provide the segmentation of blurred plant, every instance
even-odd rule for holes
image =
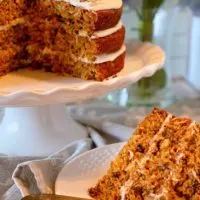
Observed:
[[[136,8],[135,7],[137,15],[140,21],[139,27],[135,29],[138,31],[140,40],[143,41],[152,41],[153,39],[153,32],[154,26],[153,24],[154,18],[158,10],[164,1],[165,0],[157,0],[151,1],[147,0],[143,0],[142,9]]]
[[[151,42],[153,41],[154,31],[154,19],[156,15],[156,14],[161,6],[163,4],[164,0],[143,0],[141,6],[139,7],[135,7],[136,12],[139,20],[139,26],[135,28],[133,28],[133,30],[138,32],[139,39],[144,42],[148,42],[147,41]],[[155,73],[152,77],[144,78],[140,80],[137,84],[137,88],[136,92],[139,97],[144,98],[149,98],[154,95],[157,90],[160,89],[164,88],[166,84],[167,76],[164,68]]]

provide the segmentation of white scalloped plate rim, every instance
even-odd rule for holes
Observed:
[[[50,95],[50,94],[62,91],[82,91],[87,90],[91,88],[103,86],[109,86],[115,84],[120,81],[127,80],[125,81],[133,83],[133,75],[136,75],[137,72],[140,76],[137,76],[138,80],[144,77],[146,77],[150,76],[156,71],[162,68],[164,61],[161,63],[163,64],[159,63],[152,65],[146,66],[142,69],[141,69],[129,74],[128,76],[124,77],[118,77],[111,79],[107,81],[101,82],[94,82],[92,81],[86,85],[85,83],[84,86],[77,88],[79,87],[72,87],[70,88],[66,86],[67,87],[56,87],[50,90],[46,91],[40,92],[36,90],[19,90],[15,92],[10,93],[6,93],[0,92],[0,96],[4,97],[26,93],[30,93],[36,95],[41,95],[39,96],[46,95]]]
[[[115,157],[126,143],[124,142],[122,143],[117,143],[108,145],[88,151],[74,158],[68,163],[65,165],[59,174],[56,181],[55,186],[55,192],[57,195],[61,195],[77,197],[82,198],[90,198],[87,194],[87,189],[93,186],[97,183],[98,179],[102,177],[106,172],[109,167],[110,163]],[[88,167],[88,161],[91,162],[91,156],[93,157],[94,155],[98,155],[102,162],[101,169],[100,168],[98,164],[97,170],[96,168],[92,169],[95,171],[91,172],[91,171]],[[76,192],[72,191],[74,190],[73,184],[76,184]],[[105,156],[105,152],[108,152],[109,155]],[[79,163],[86,163],[86,165],[83,165]],[[82,173],[78,170],[83,169]],[[76,174],[76,178],[75,175],[73,178],[73,174]],[[71,168],[73,168],[73,172],[72,173]],[[99,168],[101,171],[99,173]],[[77,181],[82,181],[78,183]],[[95,165],[95,162],[92,164]]]
[[[37,84],[36,88],[30,88],[35,86],[33,81],[32,83],[26,82],[31,86],[27,89],[23,89],[22,86],[19,90],[16,85],[13,89],[6,91],[5,86],[2,90],[0,87],[0,104],[5,105],[23,105],[24,103],[27,105],[33,105],[44,104],[48,103],[46,98],[54,96],[54,99],[51,98],[51,103],[60,103],[64,102],[69,103],[75,102],[77,98],[79,101],[87,99],[87,97],[92,98],[98,96],[97,89],[100,95],[111,92],[116,89],[125,87],[136,82],[142,78],[147,77],[153,75],[156,71],[160,69],[164,63],[165,59],[165,54],[162,49],[158,46],[154,45],[150,43],[140,43],[141,50],[137,55],[133,54],[133,56],[137,61],[134,60],[138,66],[134,66],[128,67],[131,64],[127,64],[133,62],[133,57],[128,57],[127,62],[125,68],[121,71],[117,77],[106,80],[102,82],[92,81],[86,81],[70,77],[68,80],[68,77],[60,79],[62,81],[64,80],[64,82],[58,82],[50,81],[43,80]],[[84,93],[88,95],[79,95]],[[3,86],[3,81],[0,82]],[[45,81],[45,85],[42,81]],[[8,84],[8,89],[10,86]],[[9,80],[11,79],[9,76]],[[132,72],[129,71],[132,70]]]

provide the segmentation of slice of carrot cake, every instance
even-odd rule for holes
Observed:
[[[199,200],[200,198],[200,126],[190,119],[182,117],[177,117],[170,114],[163,110],[158,109],[154,109],[138,127],[136,131],[121,151],[117,157],[111,164],[110,168],[105,176],[101,179],[99,181],[95,187],[89,189],[90,196],[98,200],[127,200],[170,200],[177,199],[184,200],[188,199],[195,200]]]

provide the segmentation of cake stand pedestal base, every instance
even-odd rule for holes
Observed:
[[[57,151],[66,145],[73,141],[88,137],[86,129],[74,121],[69,115],[66,110],[64,105],[48,105],[46,106],[32,107],[28,107],[6,108],[2,121],[0,125],[0,153],[2,153],[11,156],[46,156],[52,153]]]

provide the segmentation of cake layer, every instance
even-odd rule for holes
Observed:
[[[119,9],[105,10],[97,11],[96,13],[97,17],[95,23],[95,30],[104,30],[112,27],[116,25],[119,21],[121,17],[123,8],[122,7]]]
[[[30,39],[27,34],[27,26],[22,22],[24,22],[23,19],[18,19],[14,21],[13,22],[13,23],[9,25],[0,26],[0,49],[3,48],[8,45],[13,44],[18,44],[22,46],[22,45]],[[19,22],[19,21],[23,23],[16,23],[14,22]]]
[[[48,7],[53,12],[59,14],[65,18],[65,14],[64,14],[69,8],[69,7],[73,8],[72,11],[77,13],[81,11],[85,14],[84,15],[89,17],[91,21],[93,27],[93,31],[103,30],[114,27],[119,21],[121,17],[122,11],[122,7],[115,9],[103,10],[93,11],[82,9],[84,8],[75,7],[64,1],[52,2],[54,1],[49,0],[45,0],[41,1],[41,0],[34,1],[26,0],[12,1],[6,0],[2,0],[0,3],[0,25],[8,24],[11,21],[15,19],[23,16],[26,15],[31,12],[31,9],[37,9],[39,13],[41,8],[40,6],[42,5]],[[72,15],[70,19],[73,19]],[[81,18],[83,16],[80,16],[80,20]],[[48,6],[51,5],[51,8]]]
[[[115,52],[120,49],[124,42],[125,36],[125,28],[124,25],[121,29],[114,33],[108,36],[100,38],[94,39],[95,42],[97,46],[97,50],[96,54],[98,55],[102,54]]]
[[[114,26],[117,24],[121,17],[122,9],[122,2],[121,0],[109,1],[104,0],[98,1],[91,1],[69,0],[65,0],[63,1],[68,2],[72,5],[76,7],[78,7],[88,11],[91,12],[91,11],[96,14],[96,19],[95,26],[96,30],[102,30],[113,27]]]
[[[104,63],[100,63],[93,66],[97,69],[97,74],[95,76],[91,76],[86,79],[93,80],[97,80],[101,81],[114,75],[121,71],[123,69],[125,62],[125,58],[126,52],[124,52],[124,53],[115,59],[116,60],[106,62]]]
[[[45,8],[49,10],[51,12],[57,13],[59,15],[65,20],[65,19],[70,20],[67,22],[71,25],[75,23],[73,15],[77,15],[75,16],[80,19],[76,20],[80,22],[84,19],[86,24],[86,18],[89,18],[88,22],[92,27],[93,31],[103,30],[114,27],[119,21],[121,17],[122,11],[123,8],[121,7],[117,9],[102,10],[96,11],[86,10],[82,8],[76,7],[64,1],[53,1],[47,0],[43,1],[39,0],[34,4],[25,3],[30,0],[24,0],[25,2],[24,12],[27,12],[27,8],[29,13],[30,13],[30,8],[37,9],[38,5],[39,6],[41,10],[41,5]],[[70,15],[69,17],[67,13],[70,11]]]

